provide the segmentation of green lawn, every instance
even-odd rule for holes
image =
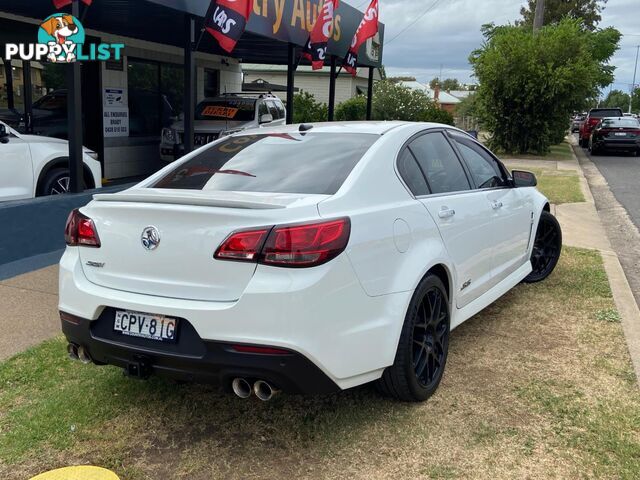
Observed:
[[[553,204],[584,202],[585,199],[581,189],[578,175],[569,171],[563,171],[543,169],[530,169],[536,176],[538,180],[538,188],[549,200]]]
[[[566,140],[561,143],[550,147],[550,152],[546,155],[520,154],[507,154],[503,152],[497,152],[501,157],[513,159],[538,160],[554,160],[559,161],[570,160],[574,159],[572,147]]]
[[[88,463],[112,469],[124,480],[294,478],[298,479],[511,478],[585,478],[640,479],[640,396],[601,258],[593,251],[566,248],[556,271],[545,283],[519,286],[452,333],[448,367],[438,393],[424,404],[404,404],[381,398],[370,386],[330,396],[310,397],[281,395],[268,403],[226,396],[211,387],[173,383],[159,379],[142,382],[124,377],[118,368],[81,365],[66,358],[64,339],[56,338],[0,364],[0,479],[21,480],[51,468]]]

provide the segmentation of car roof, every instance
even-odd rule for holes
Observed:
[[[299,133],[302,125],[307,126],[306,132],[321,133],[343,134],[348,133],[356,133],[382,135],[392,130],[407,126],[422,125],[425,129],[432,128],[441,128],[445,127],[455,129],[449,125],[433,123],[423,123],[400,121],[354,121],[348,122],[344,122],[328,122],[297,124],[280,126],[261,127],[259,131],[266,134]],[[247,134],[256,134],[256,129],[239,132],[238,135]]]

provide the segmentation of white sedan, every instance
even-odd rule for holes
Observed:
[[[466,133],[445,125],[396,122],[359,122],[276,127],[243,132],[206,145],[123,193],[96,195],[91,203],[70,215],[66,230],[67,249],[60,262],[60,315],[71,358],[123,367],[129,375],[145,378],[151,374],[222,384],[244,398],[253,394],[266,401],[276,392],[320,393],[338,391],[376,380],[382,392],[404,401],[425,401],[437,388],[445,367],[451,331],[521,282],[541,281],[553,271],[561,251],[561,230],[531,172],[508,172],[496,157]]]
[[[68,141],[60,139],[33,135],[22,135],[4,123],[0,121],[0,201],[26,199],[40,196],[67,193],[69,186],[68,153]],[[84,165],[84,186],[89,189],[101,187],[101,167],[96,153],[85,148],[83,157]]]

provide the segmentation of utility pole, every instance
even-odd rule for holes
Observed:
[[[536,0],[536,6],[533,27],[534,32],[538,31],[544,24],[544,20],[545,4],[544,0]]]
[[[640,52],[640,45],[638,45],[637,48],[634,71],[633,82],[631,88],[630,96],[629,107],[628,113],[632,113],[632,103],[634,94],[636,87],[636,78],[638,63],[638,59]]]

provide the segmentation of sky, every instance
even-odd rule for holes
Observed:
[[[525,0],[380,0],[380,17],[386,28],[384,54],[383,59],[387,74],[391,76],[415,76],[419,82],[427,82],[441,73],[443,78],[456,78],[463,83],[474,83],[468,59],[470,53],[482,43],[480,28],[485,23],[507,24],[518,19],[521,6],[525,4]],[[621,41],[620,49],[610,62],[617,67],[614,88],[627,91],[632,82],[636,50],[635,46],[640,44],[640,0],[609,0],[602,16],[601,27],[614,26],[625,35]],[[342,0],[363,10],[370,0]],[[640,72],[635,84],[640,83]],[[412,26],[400,33],[413,22]],[[425,16],[418,17],[426,11]]]

